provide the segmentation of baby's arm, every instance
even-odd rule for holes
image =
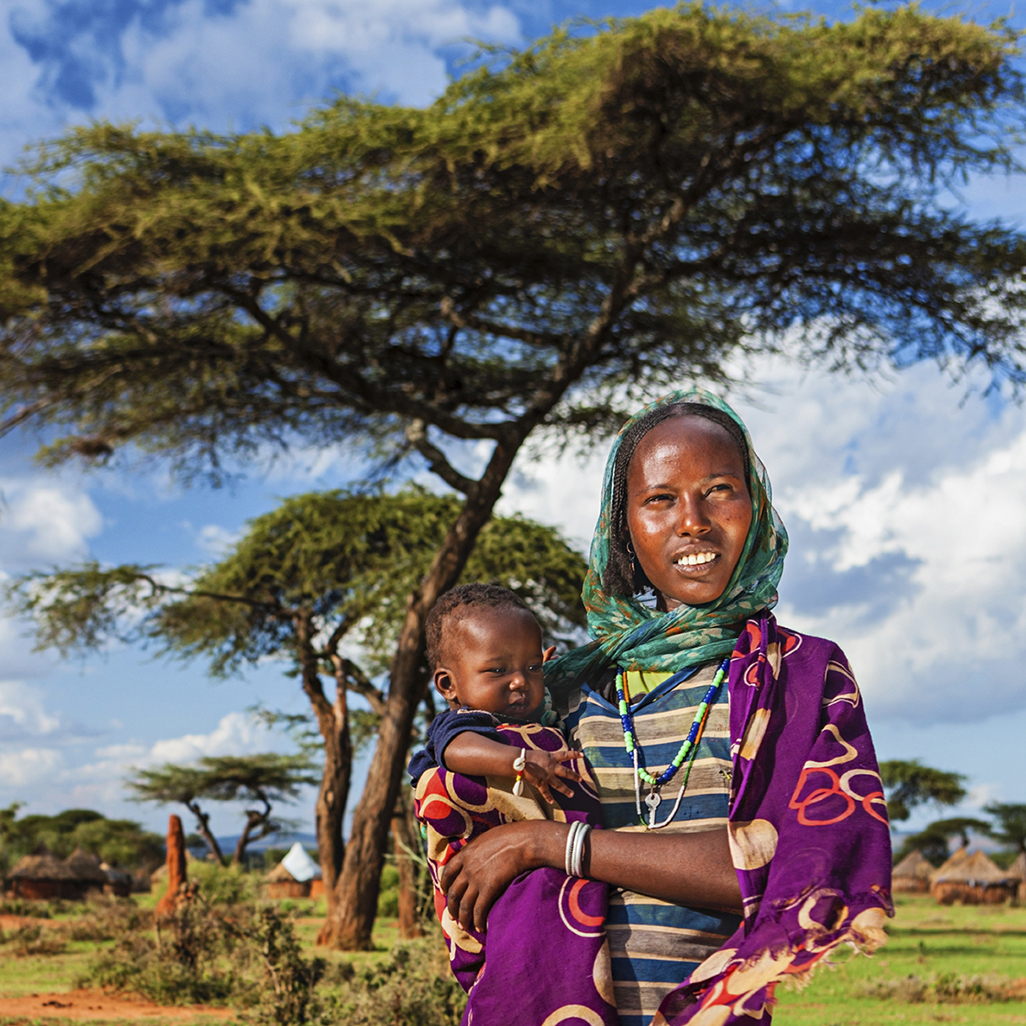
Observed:
[[[521,749],[498,742],[471,731],[460,732],[446,745],[443,755],[443,763],[447,769],[464,775],[513,777],[517,774],[512,764],[521,755]],[[582,753],[564,748],[555,752],[527,748],[525,773],[550,805],[555,803],[550,788],[572,797],[573,792],[560,778],[579,780],[580,775],[570,763],[582,757]]]

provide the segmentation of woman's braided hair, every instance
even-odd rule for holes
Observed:
[[[714,407],[698,403],[674,403],[658,407],[639,419],[625,434],[618,450],[613,470],[609,551],[608,561],[602,576],[603,589],[610,594],[631,596],[652,587],[629,547],[629,534],[627,522],[627,479],[630,463],[641,440],[657,425],[672,417],[697,416],[713,422],[724,428],[736,445],[743,462],[746,486],[749,482],[750,466],[747,442],[743,431],[737,422],[726,413]]]

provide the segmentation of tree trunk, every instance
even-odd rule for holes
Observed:
[[[415,939],[425,935],[419,917],[418,898],[418,868],[411,854],[419,849],[418,839],[411,828],[410,818],[413,810],[409,808],[408,789],[403,789],[393,814],[391,825],[394,855],[398,872],[398,930],[400,939]]]
[[[295,618],[304,690],[311,702],[324,743],[324,762],[322,778],[315,809],[315,826],[318,851],[329,921],[335,911],[337,883],[344,856],[342,829],[352,770],[352,752],[344,678],[337,678],[335,700],[330,704],[324,693],[319,669],[317,653],[313,649],[314,630],[311,615],[304,611]],[[322,944],[323,927],[316,941]]]
[[[206,843],[211,853],[220,865],[224,865],[224,857],[217,841],[209,828],[209,813],[203,813],[197,802],[193,801],[184,803],[196,818],[198,831]]]
[[[246,850],[253,837],[254,831],[259,827],[263,827],[268,821],[271,809],[269,805],[265,811],[251,810],[246,811],[247,820],[243,830],[237,842],[232,859],[232,866],[243,866]],[[265,829],[259,836],[264,836],[271,831]]]
[[[414,716],[424,690],[424,620],[440,594],[457,582],[482,527],[488,522],[518,448],[528,432],[521,427],[516,436],[497,444],[482,478],[477,482],[448,533],[418,591],[411,595],[391,669],[387,702],[363,794],[354,811],[351,833],[346,849],[344,863],[335,888],[335,901],[329,905],[328,917],[317,941],[339,950],[372,950],[371,938],[389,829],[402,779]]]

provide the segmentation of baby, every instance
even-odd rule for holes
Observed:
[[[606,887],[581,876],[581,857],[588,828],[600,826],[599,803],[580,753],[568,749],[546,700],[541,666],[554,650],[543,651],[539,623],[515,594],[495,585],[467,584],[443,594],[429,615],[426,626],[428,655],[435,687],[450,706],[429,725],[426,750],[416,754],[408,767],[415,787],[415,812],[426,829],[428,862],[435,887],[435,901],[455,976],[470,996],[464,1021],[497,1026],[540,1026],[558,1011],[584,1005],[599,1012],[596,1022],[617,1026],[604,926]],[[519,876],[490,910],[487,934],[464,930],[450,915],[438,885],[441,870],[454,853],[485,830],[508,822],[543,818],[572,823],[567,848],[567,874],[546,867]],[[546,937],[545,947],[560,952],[560,972],[539,964],[538,937]],[[544,980],[544,985],[517,990],[516,1000],[511,1000],[511,983],[514,978]]]

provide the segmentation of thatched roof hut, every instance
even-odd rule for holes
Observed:
[[[967,904],[998,904],[1010,898],[1016,889],[1007,871],[1001,870],[983,851],[975,851],[951,867],[951,858],[932,877],[931,893],[941,904],[951,904],[957,901]]]
[[[896,893],[924,893],[928,891],[930,886],[930,876],[934,871],[934,867],[917,848],[906,856],[892,869],[892,890]]]
[[[23,856],[14,866],[8,876],[14,896],[32,900],[48,900],[57,898],[79,899],[84,896],[85,884],[72,869],[51,853],[42,843],[30,854]]]
[[[132,891],[133,879],[129,873],[115,868],[105,862],[100,864],[100,868],[104,875],[105,881],[103,888],[103,894],[121,897],[128,897]]]
[[[319,868],[308,855],[298,840],[277,866],[264,877],[267,897],[275,898],[310,897],[313,882],[320,874]]]
[[[1007,871],[1008,875],[1017,884],[1018,896],[1019,900],[1026,902],[1026,852],[1021,852],[1011,865]]]
[[[68,867],[83,884],[85,890],[102,890],[107,881],[106,875],[101,868],[100,860],[98,856],[85,852],[81,847],[77,847],[73,853],[64,860],[64,865]]]

